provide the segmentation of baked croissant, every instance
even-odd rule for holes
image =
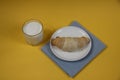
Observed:
[[[82,49],[83,48],[88,45],[88,44],[90,41],[91,40],[86,37],[56,37],[56,38],[51,40],[51,44],[54,46],[58,47],[58,48],[63,50],[64,51],[70,52]]]

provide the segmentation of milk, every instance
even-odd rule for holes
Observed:
[[[24,26],[23,27],[23,32],[26,40],[28,44],[35,45],[37,45],[42,41],[43,37],[43,28],[41,23],[35,20],[31,20],[31,21],[26,22]]]

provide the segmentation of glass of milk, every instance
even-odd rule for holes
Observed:
[[[42,41],[43,37],[43,27],[42,23],[38,22],[40,21],[35,20],[31,20],[29,21],[28,21],[24,24],[23,29],[24,36],[28,44],[35,45],[37,45]]]

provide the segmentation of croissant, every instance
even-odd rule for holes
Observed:
[[[88,44],[90,41],[91,40],[86,37],[56,37],[56,38],[51,40],[51,44],[54,46],[58,47],[58,48],[63,50],[64,51],[70,52],[82,49],[83,48],[88,45]]]

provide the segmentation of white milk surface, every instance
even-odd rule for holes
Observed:
[[[41,32],[42,28],[42,25],[40,23],[36,22],[29,22],[31,23],[27,23],[24,27],[23,29],[24,33],[25,33],[29,35],[35,35]]]

